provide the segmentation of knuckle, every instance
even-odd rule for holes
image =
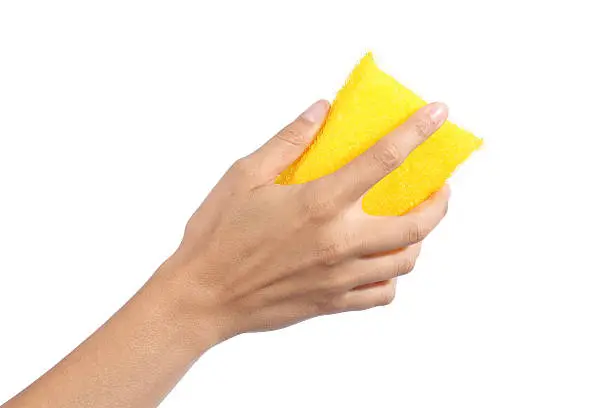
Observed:
[[[286,127],[277,134],[277,138],[291,145],[297,146],[301,147],[308,143],[309,139],[305,130],[305,126],[299,118],[297,121]]]
[[[303,213],[310,219],[316,221],[324,221],[330,219],[336,212],[337,208],[336,204],[329,195],[321,193],[316,189],[308,189],[305,196],[302,201]]]
[[[326,266],[333,266],[337,264],[342,261],[345,257],[346,249],[346,244],[337,239],[333,239],[329,240],[323,239],[325,240],[321,240],[316,251],[316,257],[320,263]]]
[[[316,299],[312,301],[313,310],[312,314],[315,315],[321,315],[326,313],[329,308],[329,302],[326,300],[320,299]]]
[[[340,261],[341,257],[341,251],[339,245],[335,242],[322,246],[318,251],[318,258],[323,264],[328,266],[332,266],[336,264]]]
[[[245,176],[252,177],[255,173],[255,167],[251,165],[251,160],[247,155],[235,161],[231,167],[231,172],[239,175],[240,176]]]
[[[304,212],[310,219],[315,220],[325,220],[329,218],[334,212],[334,204],[329,199],[323,198],[314,198],[316,199],[307,200],[304,204]]]
[[[373,151],[373,157],[375,161],[385,172],[389,172],[393,170],[398,167],[401,163],[403,158],[396,144],[390,142],[386,142],[380,144],[378,148]]]
[[[413,222],[405,229],[404,236],[404,241],[408,243],[413,244],[417,243],[423,240],[427,235],[427,230],[422,223],[418,222]]]
[[[435,128],[435,124],[433,120],[427,115],[421,115],[415,121],[413,129],[415,135],[421,140],[425,139],[430,136],[433,132]]]
[[[340,305],[335,298],[328,296],[324,296],[319,298],[314,301],[315,310],[315,314],[318,315],[330,314],[335,312],[340,309]]]

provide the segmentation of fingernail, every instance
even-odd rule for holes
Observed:
[[[442,122],[446,120],[448,113],[448,107],[444,103],[436,102],[429,105],[429,114],[432,120],[436,122]]]
[[[323,100],[319,100],[312,105],[305,111],[300,115],[305,119],[313,123],[318,123],[322,122],[325,118],[327,114],[328,108],[328,103]]]

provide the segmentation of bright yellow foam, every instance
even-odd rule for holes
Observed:
[[[277,178],[279,184],[295,184],[307,182],[334,172],[362,153],[427,103],[376,66],[372,54],[367,53],[350,75],[344,87],[339,91],[324,125],[307,151]],[[403,164],[379,182],[364,195],[363,210],[371,215],[401,215],[412,209],[441,187],[457,166],[482,144],[482,140],[470,133],[447,121],[439,130],[412,152]]]

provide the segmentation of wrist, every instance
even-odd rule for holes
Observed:
[[[160,318],[166,322],[168,330],[174,335],[176,343],[198,357],[211,348],[230,337],[224,329],[223,320],[213,307],[204,307],[201,298],[201,294],[197,291],[195,286],[187,280],[181,270],[171,267],[165,263],[152,277],[145,285],[142,290],[142,296],[150,300],[156,305]]]

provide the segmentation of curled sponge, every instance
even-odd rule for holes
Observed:
[[[328,118],[313,142],[301,157],[297,160],[278,177],[277,184],[295,184],[307,182],[334,172],[362,153],[426,104],[422,99],[377,67],[371,53],[367,53],[361,60],[350,75],[345,85],[338,93],[331,107]],[[363,211],[372,215],[400,215],[409,211],[441,187],[457,166],[482,144],[483,140],[447,121],[440,129],[414,150],[400,166],[380,181],[367,192],[363,200]]]

